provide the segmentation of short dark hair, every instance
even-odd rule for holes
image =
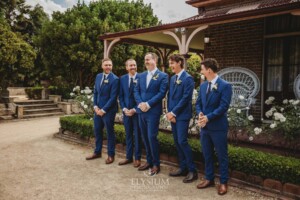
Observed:
[[[157,54],[156,54],[152,52],[148,52],[148,54],[147,52],[145,56],[150,55],[151,55],[152,59],[153,59],[157,62],[156,63],[158,62],[158,58]]]
[[[133,59],[131,58],[127,60],[126,59],[125,65],[127,66],[129,61],[132,61],[137,62]]]
[[[216,73],[218,71],[219,67],[219,65],[216,59],[212,58],[208,58],[204,59],[201,63],[201,65],[204,65],[206,69],[210,68],[212,71]]]
[[[184,66],[183,67],[184,63],[184,58],[180,55],[178,54],[174,54],[170,56],[169,59],[169,60],[177,62],[177,63],[181,62],[180,65],[182,69]]]
[[[106,58],[102,59],[102,64],[106,61],[111,61],[111,62],[113,61],[109,58]]]

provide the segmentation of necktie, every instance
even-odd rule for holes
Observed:
[[[178,75],[176,75],[175,78],[175,84],[176,84],[178,77]]]
[[[105,75],[104,74],[101,86],[101,89],[104,85],[106,83],[103,81],[107,80],[107,76]]]
[[[134,87],[133,80],[133,78],[130,78],[130,82],[129,91],[132,92]]]
[[[211,91],[211,82],[208,82],[208,88],[206,94],[206,99],[208,99],[208,97]]]

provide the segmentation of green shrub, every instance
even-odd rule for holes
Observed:
[[[36,86],[34,87],[26,88],[25,91],[27,95],[29,98],[30,99],[41,99],[42,92],[43,88],[42,86]]]
[[[261,152],[251,149],[246,148],[236,147],[229,145],[229,165],[230,169],[240,171],[249,174],[261,176],[263,178],[269,178],[278,180],[283,183],[290,182],[288,183],[300,184],[300,159],[290,157],[286,157],[268,153]],[[93,136],[93,121],[81,115],[71,116],[61,117],[60,120],[61,128],[71,131],[80,135],[89,137]],[[176,149],[173,138],[172,134],[167,134],[159,131],[158,138],[160,145],[160,152],[169,154],[170,155],[176,155]],[[115,124],[116,142],[125,144],[125,133],[124,126],[119,124]],[[189,143],[195,155],[202,158],[201,147],[199,139],[195,139],[191,138],[193,139],[189,139]],[[105,133],[103,138],[106,138]]]

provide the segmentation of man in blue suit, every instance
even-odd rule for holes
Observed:
[[[115,141],[114,122],[116,113],[118,109],[117,101],[117,97],[119,92],[119,78],[111,72],[113,67],[112,60],[108,58],[102,59],[102,65],[103,73],[99,73],[96,77],[94,91],[94,108],[95,112],[94,119],[94,124],[95,144],[96,146],[93,155],[86,158],[86,160],[90,160],[102,157],[101,156],[103,137],[103,130],[105,126],[107,136],[107,141],[108,139],[107,148],[108,157],[106,160],[106,164],[110,164],[114,161],[115,151]]]
[[[124,116],[124,120],[123,120],[125,128],[126,134],[126,159],[120,162],[119,161],[119,165],[125,165],[133,162],[133,150],[134,148],[135,156],[134,167],[139,167],[141,162],[140,163],[141,157],[141,134],[139,128],[138,120],[138,116],[136,112],[137,108],[136,102],[134,98],[134,88],[137,83],[139,76],[137,72],[137,68],[136,61],[132,59],[128,59],[125,64],[126,64],[126,69],[128,72],[128,74],[124,75],[120,78],[120,87],[119,100]]]
[[[186,176],[183,180],[184,183],[189,183],[195,180],[197,180],[198,176],[196,168],[193,162],[192,151],[189,145],[187,140],[189,124],[192,117],[192,98],[194,87],[194,82],[193,77],[188,74],[183,68],[184,60],[181,56],[177,55],[173,55],[169,57],[169,66],[175,75],[171,77],[170,84],[170,88],[168,94],[168,112],[166,115],[167,119],[171,122],[172,130],[175,143],[179,159],[179,164],[180,168],[176,171],[169,174],[171,176],[177,177],[178,176]]]
[[[166,94],[168,87],[168,75],[164,73],[157,69],[156,64],[158,59],[156,54],[152,53],[147,53],[145,57],[145,64],[147,69],[148,70],[140,74],[140,77],[134,90],[134,95],[138,106],[137,111],[139,114],[139,122],[143,140],[146,151],[147,162],[142,166],[138,168],[140,171],[145,170],[151,168],[150,173],[152,176],[160,172],[160,168],[159,149],[159,145],[157,137],[158,133],[160,117],[162,113],[162,101]]]
[[[227,138],[228,128],[227,111],[230,105],[232,94],[232,88],[230,84],[217,76],[218,65],[217,60],[210,58],[206,58],[201,64],[201,72],[206,78],[208,80],[201,84],[200,87],[196,104],[196,111],[199,116],[199,125],[201,128],[200,137],[205,163],[205,179],[197,185],[198,189],[206,188],[214,185],[214,148],[216,150],[219,166],[220,180],[220,184],[218,188],[218,194],[222,195],[226,194],[228,189],[227,185],[228,179],[228,157]]]

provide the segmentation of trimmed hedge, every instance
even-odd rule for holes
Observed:
[[[281,181],[283,183],[292,183],[300,185],[300,159],[290,157],[286,157],[268,153],[266,153],[247,148],[235,147],[229,145],[228,149],[229,157],[229,166],[231,170],[237,170],[248,174],[260,176],[265,179],[265,178],[269,178]],[[60,120],[61,128],[67,130],[71,131],[80,135],[83,137],[90,137],[94,135],[93,130],[93,120],[88,119],[81,115],[71,116],[61,117]],[[158,139],[160,143],[160,152],[169,154],[170,155],[176,155],[176,151],[172,134],[167,134],[159,131]],[[115,124],[116,142],[125,144],[125,133],[124,126],[119,124]],[[200,141],[196,139],[189,139],[189,143],[193,151],[197,155],[201,155],[201,148]],[[104,139],[106,136],[104,133]]]

